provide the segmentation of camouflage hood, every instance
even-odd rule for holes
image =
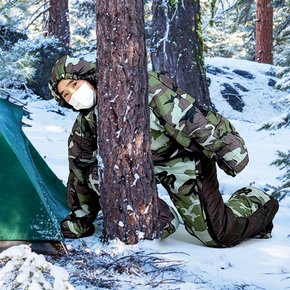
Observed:
[[[50,82],[48,86],[50,91],[52,95],[61,106],[67,107],[71,108],[71,106],[67,104],[59,94],[57,88],[59,81],[63,79],[80,79],[88,81],[95,86],[97,85],[96,66],[95,62],[85,60],[85,58],[77,58],[66,56],[64,56],[57,61],[52,69]]]

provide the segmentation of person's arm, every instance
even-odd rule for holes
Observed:
[[[248,153],[244,141],[229,121],[218,113],[206,110],[197,106],[194,98],[187,94],[175,85],[172,80],[163,74],[151,73],[149,79],[150,106],[168,134],[189,151],[196,151],[196,148],[209,158],[214,159],[218,164],[220,168],[224,170],[227,174],[234,176],[244,168],[248,162]]]
[[[97,187],[93,189],[91,179],[97,180],[97,162],[96,158],[97,142],[95,128],[91,126],[95,123],[93,111],[90,111],[89,114],[85,115],[80,114],[75,122],[68,140],[69,175],[67,184],[68,204],[72,210],[80,209],[81,208],[89,213],[97,214],[100,209],[98,191]]]

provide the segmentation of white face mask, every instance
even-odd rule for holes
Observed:
[[[77,110],[85,109],[89,109],[90,108],[96,104],[96,92],[90,87],[86,81],[72,94],[72,95],[69,101],[69,104],[75,108]]]

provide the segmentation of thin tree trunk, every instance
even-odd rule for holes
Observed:
[[[99,185],[101,197],[101,202],[104,219],[104,236],[105,240],[117,238],[128,244],[134,244],[143,239],[151,239],[159,237],[159,226],[157,202],[157,191],[151,158],[150,136],[149,129],[149,109],[147,101],[147,74],[144,23],[144,4],[142,0],[131,0],[117,1],[97,0],[97,56],[98,78],[98,140],[100,163]]]
[[[65,50],[68,54],[69,49],[70,39],[70,28],[69,19],[68,0],[50,0],[49,18],[48,21],[48,35],[52,35],[56,37],[60,41],[61,45]]]
[[[199,104],[210,109],[212,105],[210,98],[206,76],[203,52],[203,42],[200,29],[201,25],[200,16],[200,7],[199,0],[178,0],[174,1],[164,0],[153,0],[153,4],[152,8],[153,14],[152,25],[151,58],[152,58],[153,70],[164,71],[168,72],[170,76],[174,79],[177,85],[196,98]]]
[[[256,62],[273,64],[272,47],[273,49],[273,8],[268,6],[272,0],[257,0],[256,5],[256,51],[255,58]]]

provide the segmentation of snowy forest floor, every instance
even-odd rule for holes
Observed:
[[[274,220],[273,238],[264,240],[250,239],[232,248],[207,248],[186,232],[182,224],[177,232],[165,240],[141,241],[137,245],[129,246],[115,240],[108,244],[104,244],[100,241],[101,231],[101,218],[96,221],[96,232],[92,237],[76,240],[64,240],[68,252],[60,256],[43,256],[50,266],[45,269],[36,265],[36,258],[28,260],[29,251],[24,254],[24,250],[19,246],[13,250],[22,252],[23,263],[17,267],[12,263],[18,259],[16,253],[4,258],[0,256],[0,289],[27,289],[33,290],[42,289],[75,289],[79,290],[90,289],[201,289],[234,290],[238,289],[249,290],[264,289],[271,290],[290,289],[290,194],[280,202],[280,209]],[[250,164],[235,178],[229,177],[219,170],[220,189],[226,201],[236,189],[252,184],[271,193],[271,186],[279,186],[279,178],[283,172],[271,164],[277,158],[276,151],[289,151],[290,130],[286,126],[279,129],[257,131],[265,122],[276,123],[289,112],[289,95],[269,85],[275,79],[273,75],[274,67],[246,61],[220,58],[207,59],[208,76],[211,80],[210,91],[212,100],[218,111],[229,119],[246,141],[250,156]],[[56,114],[59,110],[54,101],[45,101],[35,98],[26,105],[31,118],[24,118],[24,123],[28,125],[23,130],[54,172],[65,182],[68,174],[67,153],[67,138],[76,114],[65,109],[61,109],[63,114]],[[230,85],[240,95],[233,102],[239,106],[234,109],[229,100]],[[171,204],[168,196],[163,188],[159,188],[161,197]],[[38,282],[42,272],[48,284],[47,288]],[[54,269],[47,273],[47,269]],[[29,284],[27,288],[22,287]]]

